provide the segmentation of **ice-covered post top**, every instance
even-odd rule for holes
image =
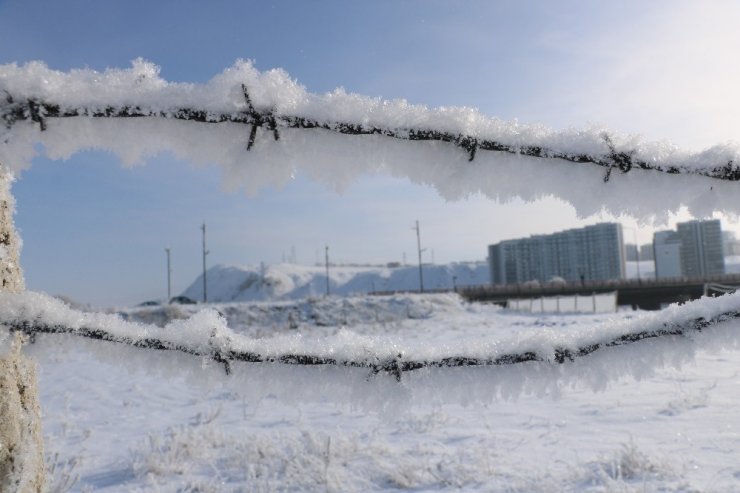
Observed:
[[[189,161],[220,165],[229,184],[253,192],[268,185],[280,186],[300,172],[333,188],[342,188],[360,175],[383,172],[435,187],[445,198],[456,199],[478,192],[503,202],[517,197],[528,201],[553,195],[573,204],[581,216],[605,210],[644,219],[663,219],[685,205],[695,216],[706,216],[717,210],[734,213],[738,210],[739,150],[735,144],[718,145],[701,152],[688,152],[666,142],[645,142],[633,135],[622,135],[602,127],[556,131],[536,125],[524,125],[488,117],[471,108],[448,107],[432,108],[348,93],[342,89],[319,95],[310,93],[281,69],[260,72],[249,61],[240,61],[203,85],[162,80],[157,66],[139,59],[128,69],[54,71],[40,62],[0,65],[0,160],[11,164],[16,172],[30,164],[41,142],[42,152],[52,159],[65,159],[85,149],[109,149],[130,165],[164,150]]]
[[[15,204],[10,191],[12,176],[0,162],[0,286],[4,291],[21,292],[24,288],[24,280],[19,261],[18,240],[14,226],[13,217]]]

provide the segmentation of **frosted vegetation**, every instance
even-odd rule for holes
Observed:
[[[540,361],[498,368],[430,368],[404,374],[400,383],[384,372],[373,376],[365,369],[236,363],[227,377],[221,364],[184,354],[163,354],[66,336],[39,335],[29,351],[40,361],[42,404],[46,410],[45,427],[53,484],[71,484],[73,491],[349,491],[450,490],[516,492],[583,491],[733,491],[740,473],[735,456],[738,441],[735,394],[740,338],[739,322],[730,321],[684,337],[666,337],[606,350],[560,365]],[[570,341],[579,344],[642,327],[722,312],[733,304],[731,296],[703,301],[656,314],[542,315],[517,314],[493,306],[465,304],[455,295],[334,298],[326,300],[213,304],[212,322],[224,316],[232,343],[244,341],[276,349],[303,348],[361,357],[390,347],[419,355],[467,349],[473,352],[545,347]],[[28,300],[28,315],[68,323],[79,315],[52,298]],[[167,334],[180,339],[200,320],[174,322],[162,330],[136,324],[140,335]],[[125,310],[129,321],[146,319],[156,307]],[[192,315],[198,307],[180,306],[169,314],[174,318]],[[192,343],[208,344],[205,335],[190,334]],[[102,314],[83,315],[77,323],[90,323]],[[286,311],[300,313],[293,323],[284,316]]]

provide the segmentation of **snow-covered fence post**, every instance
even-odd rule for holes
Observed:
[[[11,340],[0,343],[0,493],[39,493],[44,490],[45,470],[35,364],[21,353],[21,348],[27,337],[16,331]],[[13,223],[14,201],[10,192],[12,177],[0,163],[0,289],[15,292],[24,291],[24,282],[18,256],[18,240]]]

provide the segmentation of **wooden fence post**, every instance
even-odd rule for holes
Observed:
[[[13,339],[0,344],[0,493],[42,493],[45,483],[45,470],[42,433],[35,364],[21,352],[25,337],[17,333]],[[12,176],[0,163],[0,290],[19,292],[24,290],[23,274],[19,264],[18,243],[13,221],[14,203],[10,190]]]

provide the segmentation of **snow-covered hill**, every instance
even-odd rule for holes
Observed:
[[[324,266],[309,266],[284,263],[265,267],[264,271],[258,266],[228,266],[218,265],[211,268],[206,272],[208,301],[218,302],[280,300],[297,299],[324,295],[326,291],[326,270]],[[419,275],[418,266],[385,267],[381,266],[329,266],[329,289],[331,294],[343,296],[376,292],[419,290]],[[452,289],[455,286],[487,284],[489,280],[488,265],[484,262],[462,262],[443,265],[423,265],[424,288],[428,290]],[[182,294],[194,300],[203,300],[203,279],[201,274]]]
[[[297,300],[322,296],[326,293],[326,266],[316,265],[312,266],[283,263],[264,267],[264,272],[260,266],[236,266],[216,265],[207,271],[208,302]],[[329,266],[329,287],[331,295],[346,296],[359,295],[376,292],[400,292],[417,291],[419,287],[419,273],[417,265],[392,267],[384,266],[344,266]],[[462,262],[440,265],[427,264],[423,266],[424,287],[426,291],[451,290],[456,286],[468,286],[488,284],[490,280],[488,264],[484,261],[474,262]],[[199,302],[203,299],[203,279],[201,275],[181,294]],[[652,261],[641,261],[639,271],[642,278],[654,278],[654,265]],[[728,273],[740,273],[740,257],[726,257],[726,269]],[[627,261],[626,266],[627,278],[637,278],[637,262]]]

